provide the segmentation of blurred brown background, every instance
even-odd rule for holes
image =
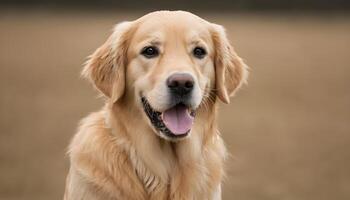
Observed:
[[[192,11],[204,18],[225,26],[232,42],[239,54],[251,68],[249,84],[240,91],[230,104],[221,106],[220,127],[229,150],[232,155],[228,165],[228,175],[223,188],[223,200],[350,200],[350,27],[350,17],[347,13],[349,3],[345,1],[303,1],[296,1],[292,4],[272,3],[277,1],[269,0],[267,5],[255,0],[248,4],[238,1],[234,4],[225,2],[216,7],[211,3],[199,6],[171,3],[167,9],[178,8]],[[9,1],[0,2],[0,196],[0,200],[37,200],[62,199],[65,179],[69,165],[65,152],[68,144],[76,129],[79,120],[90,112],[98,110],[102,104],[102,100],[97,98],[97,94],[86,81],[81,80],[79,74],[86,57],[105,41],[115,23],[125,20],[133,20],[152,10],[159,8],[156,0],[149,4],[137,4],[136,9],[132,9],[132,4],[125,3],[118,7],[116,1],[103,1],[98,5],[90,2],[70,4],[66,2],[31,0],[14,3]],[[117,10],[112,9],[112,4]]]

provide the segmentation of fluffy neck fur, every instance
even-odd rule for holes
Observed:
[[[178,142],[170,142],[163,139],[156,135],[143,111],[139,106],[129,105],[122,100],[114,104],[109,104],[110,108],[106,118],[106,122],[110,127],[114,135],[117,137],[120,144],[129,155],[129,159],[136,171],[138,177],[140,181],[149,195],[162,196],[159,193],[166,191],[173,197],[183,195],[178,199],[192,199],[196,192],[200,192],[206,181],[197,181],[203,180],[203,176],[210,174],[209,169],[202,166],[206,166],[206,148],[210,148],[211,145],[215,143],[217,136],[216,113],[217,107],[215,103],[206,106],[202,106],[198,109],[197,114],[190,137]],[[164,193],[164,197],[170,195]],[[140,132],[135,132],[135,130],[140,130]],[[127,127],[131,125],[134,127]]]

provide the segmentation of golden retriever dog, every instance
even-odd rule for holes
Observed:
[[[218,131],[217,118],[218,99],[225,103],[229,103],[229,97],[246,81],[247,67],[237,55],[228,40],[223,27],[206,21],[188,12],[180,11],[157,11],[146,15],[134,21],[121,23],[115,26],[112,34],[105,43],[92,54],[82,72],[105,97],[106,103],[102,110],[91,114],[83,120],[69,147],[69,153],[71,165],[67,179],[64,200],[71,200],[197,200],[221,200],[221,183],[224,173],[224,163],[226,152],[223,141]]]

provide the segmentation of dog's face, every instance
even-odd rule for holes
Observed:
[[[165,139],[172,141],[182,139],[189,135],[196,116],[196,112],[202,103],[209,100],[214,102],[216,94],[224,103],[229,103],[229,97],[245,78],[245,66],[239,57],[234,52],[228,42],[222,27],[208,22],[190,13],[179,11],[162,11],[149,14],[133,22],[125,22],[116,26],[114,32],[107,42],[94,53],[85,68],[84,73],[94,81],[95,86],[107,96],[114,103],[123,96],[127,97],[140,107],[146,119],[156,134]]]
[[[213,45],[210,33],[204,22],[192,16],[184,15],[176,15],[166,13],[159,15],[154,15],[146,16],[143,23],[141,23],[135,32],[131,41],[128,51],[129,66],[128,67],[128,79],[133,81],[135,88],[135,95],[140,98],[146,114],[159,135],[165,138],[183,138],[190,132],[194,119],[196,111],[202,101],[206,88],[212,88],[213,86],[215,72],[213,62]]]

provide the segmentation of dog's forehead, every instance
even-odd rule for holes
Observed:
[[[208,22],[198,16],[193,14],[189,12],[183,11],[154,11],[156,12],[152,12],[139,18],[138,21],[154,21],[152,22],[163,21],[168,22],[185,21],[190,23],[191,22],[197,22],[208,23]]]
[[[135,36],[141,38],[151,37],[160,38],[164,35],[170,35],[174,34],[188,38],[201,37],[209,37],[209,32],[208,28],[210,23],[202,19],[197,16],[187,12],[181,11],[158,11],[149,14],[142,17],[137,20],[138,26]]]

